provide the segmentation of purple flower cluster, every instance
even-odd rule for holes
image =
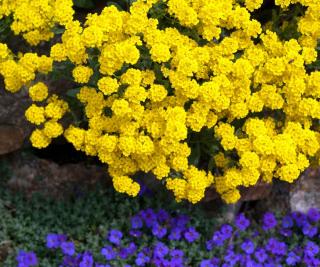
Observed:
[[[18,267],[26,267],[37,266],[38,264],[38,260],[36,254],[34,252],[30,252],[20,251],[19,252],[17,257]]]
[[[147,209],[141,211],[136,215],[131,218],[131,229],[129,233],[132,237],[140,238],[144,232],[149,231],[152,235],[160,240],[165,239],[174,240],[178,241],[183,239],[188,242],[191,243],[200,238],[200,234],[192,227],[188,227],[189,221],[189,217],[184,215],[179,215],[175,217],[170,216],[169,213],[162,209],[157,212],[151,209]]]
[[[274,214],[269,212],[264,215],[260,224],[251,221],[243,214],[238,215],[233,224],[223,224],[213,233],[210,239],[206,241],[204,251],[202,241],[205,237],[201,237],[200,233],[191,225],[190,218],[185,215],[179,215],[173,216],[164,210],[155,211],[151,209],[146,209],[133,216],[130,221],[130,227],[127,232],[123,232],[118,229],[112,229],[107,233],[105,244],[100,252],[100,261],[95,261],[92,253],[88,251],[77,253],[75,244],[69,240],[66,235],[50,233],[46,237],[46,247],[51,250],[60,250],[63,256],[60,267],[84,267],[139,266],[180,267],[186,266],[215,267],[247,266],[252,267],[308,266],[313,267],[320,266],[319,230],[320,218],[320,212],[316,209],[310,209],[307,214],[295,212],[284,216],[281,220],[277,220]],[[37,256],[32,252],[20,251],[17,257],[18,267],[28,267],[37,266],[38,262]],[[126,226],[118,225],[121,229]]]
[[[265,213],[262,219],[261,225],[254,225],[250,230],[250,221],[242,214],[238,215],[233,226],[226,224],[221,226],[206,243],[207,250],[211,251],[219,248],[223,250],[220,259],[203,260],[200,266],[212,267],[221,266],[246,266],[263,267],[298,266],[320,266],[319,254],[320,250],[317,238],[319,238],[318,232],[320,219],[320,212],[316,209],[310,209],[307,214],[295,212],[283,217],[282,221],[278,221],[273,213],[269,212]]]

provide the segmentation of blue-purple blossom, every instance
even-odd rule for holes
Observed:
[[[298,227],[302,227],[304,225],[308,222],[307,216],[304,214],[300,212],[293,212],[291,215],[292,217],[295,221]]]
[[[320,221],[320,213],[318,209],[314,208],[310,208],[307,214],[308,218],[310,221],[310,222],[314,223]]]
[[[213,245],[217,246],[221,246],[223,245],[225,240],[223,235],[222,235],[220,231],[216,231],[213,235],[212,237],[212,241],[211,239]]]
[[[254,254],[254,255],[258,262],[263,263],[267,260],[268,256],[265,250],[266,249],[260,248],[256,250]]]
[[[268,230],[273,228],[277,225],[277,221],[273,213],[269,212],[268,212],[264,214],[263,219],[263,224],[262,228],[265,230]]]
[[[134,254],[137,248],[135,244],[132,242],[126,247],[120,248],[119,252],[118,254],[121,259],[125,259],[129,257],[130,255]]]
[[[160,223],[164,223],[169,221],[170,217],[169,213],[166,211],[162,209],[160,209],[157,213],[157,218]]]
[[[286,263],[290,266],[296,266],[299,262],[300,264],[301,258],[301,257],[292,251],[290,252],[289,252],[287,257],[286,259]]]
[[[214,265],[211,261],[210,259],[204,259],[206,260],[202,260],[200,264],[200,267],[214,267]]]
[[[232,226],[231,226],[227,224],[223,225],[222,224],[220,231],[221,235],[222,235],[224,240],[228,239],[232,236],[233,230]]]
[[[189,216],[185,215],[181,214],[183,215],[178,215],[174,220],[174,224],[178,227],[182,228],[182,229],[186,227],[190,220]]]
[[[93,257],[92,257],[91,253],[87,252],[85,252],[81,261],[79,265],[79,267],[93,267],[94,261]]]
[[[157,223],[155,223],[152,228],[152,231],[153,235],[159,238],[163,238],[166,234],[167,232],[167,228]]]
[[[184,234],[185,239],[190,243],[194,242],[196,240],[200,237],[200,234],[194,229],[196,228],[191,227],[189,228],[188,228]]]
[[[53,248],[58,248],[60,246],[60,242],[59,241],[58,236],[57,234],[49,233],[46,238],[46,247],[50,249]]]
[[[135,237],[137,238],[142,236],[142,232],[139,230],[138,230],[132,229],[134,230],[130,230],[129,233],[130,236]]]
[[[309,241],[308,241],[305,246],[304,251],[305,255],[310,256],[308,257],[313,257],[319,253],[319,246],[314,243],[315,242]]]
[[[171,253],[169,253],[171,258],[176,258],[174,259],[178,258],[182,259],[184,255],[184,252],[182,250],[178,249],[174,249],[169,252]]]
[[[116,252],[113,248],[112,246],[108,245],[106,246],[105,247],[101,249],[101,253],[106,259],[107,260],[112,260],[116,258],[117,257],[117,253]]]
[[[250,240],[246,240],[241,244],[241,248],[245,253],[250,254],[252,254],[254,252],[255,248],[255,247],[254,243]]]
[[[246,230],[249,226],[250,225],[250,221],[247,219],[243,213],[242,213],[238,215],[235,220],[235,224],[238,229],[242,231]]]
[[[143,222],[142,218],[138,215],[134,216],[131,219],[131,228],[134,229],[138,229],[142,228],[143,224]]]
[[[315,236],[318,232],[318,231],[317,227],[312,225],[308,223],[305,223],[303,226],[302,230],[304,235],[305,235],[311,238]]]
[[[136,265],[139,266],[146,266],[146,264],[150,262],[150,257],[146,255],[142,252],[139,252],[135,260]]]
[[[285,228],[289,228],[293,227],[294,223],[293,218],[289,215],[285,216],[282,220],[282,227]]]
[[[62,242],[60,246],[62,251],[65,255],[69,255],[70,256],[74,255],[75,251],[75,247],[73,242]]]
[[[282,236],[288,237],[292,236],[292,230],[290,229],[283,228],[285,229],[280,229],[279,232]]]
[[[141,217],[144,221],[147,227],[152,227],[154,223],[156,223],[157,218],[155,212],[151,209],[147,209],[140,212]]]
[[[38,265],[38,260],[36,254],[33,252],[19,251],[19,252],[16,259],[18,263],[18,267],[29,267]]]
[[[277,240],[276,238],[270,238],[268,241],[267,246],[266,244],[266,249],[272,253],[272,254],[277,255],[285,255],[286,253],[287,248],[285,243]]]
[[[110,231],[108,237],[109,242],[110,242],[116,245],[120,245],[122,237],[123,237],[123,235],[121,231],[114,229]]]
[[[161,242],[157,242],[155,246],[154,247],[154,256],[159,258],[163,258],[164,257],[169,253],[169,249],[165,244]]]
[[[168,235],[169,240],[180,240],[181,238],[182,231],[181,228],[177,227],[175,227],[171,229],[169,236]]]

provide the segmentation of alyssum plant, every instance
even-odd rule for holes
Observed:
[[[11,17],[11,29],[15,34],[20,35],[32,46],[52,39],[54,35],[62,35],[58,42],[51,47],[50,56],[29,53],[14,55],[3,42],[0,47],[0,72],[4,78],[6,89],[15,93],[25,86],[34,102],[26,111],[26,118],[37,126],[30,138],[34,147],[43,148],[49,145],[52,139],[62,135],[78,150],[84,151],[87,155],[96,156],[107,165],[116,190],[134,196],[140,191],[139,185],[131,176],[139,171],[153,173],[175,196],[177,200],[186,199],[193,203],[200,201],[209,187],[214,187],[226,202],[233,203],[240,199],[239,186],[253,186],[260,180],[270,183],[274,177],[291,183],[313,162],[318,163],[320,138],[319,129],[320,107],[320,73],[317,69],[317,42],[320,36],[320,6],[318,0],[276,0],[270,16],[263,15],[263,0],[140,0],[133,2],[129,11],[123,11],[114,6],[108,6],[99,14],[89,14],[83,24],[73,18],[72,0],[18,0],[0,2],[0,13],[3,19]],[[58,73],[68,76],[68,70],[77,86],[61,95],[50,94],[50,89],[41,77],[49,78]],[[65,124],[62,119],[71,114],[75,119],[74,123]],[[80,108],[84,119],[78,118]]]

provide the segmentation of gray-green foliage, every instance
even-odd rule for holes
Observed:
[[[157,209],[164,208],[169,211],[188,213],[192,219],[192,225],[198,228],[203,232],[212,233],[214,220],[207,220],[199,206],[190,206],[184,203],[179,204],[172,200],[163,197],[165,195],[158,194],[151,197],[140,197],[131,199],[116,192],[112,189],[106,189],[98,185],[96,190],[89,192],[84,192],[68,200],[62,201],[53,200],[40,195],[34,195],[31,199],[27,200],[23,195],[8,191],[5,187],[3,178],[8,174],[6,170],[0,165],[0,173],[2,182],[0,182],[0,242],[6,242],[11,249],[8,257],[2,263],[0,259],[0,266],[8,267],[12,267],[16,266],[15,256],[18,250],[21,249],[29,251],[35,251],[41,260],[39,266],[56,267],[61,260],[61,254],[49,251],[45,247],[45,238],[48,233],[65,233],[74,241],[79,252],[89,250],[93,253],[96,259],[101,258],[100,251],[103,246],[106,234],[111,228],[116,228],[128,232],[130,222],[129,218],[140,210],[149,207]],[[197,253],[197,248],[195,247],[194,252]],[[141,243],[145,242],[142,238]]]

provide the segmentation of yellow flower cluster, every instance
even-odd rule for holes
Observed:
[[[41,73],[46,74],[52,71],[52,67],[53,61],[50,57],[44,56],[39,56],[35,53],[26,53],[22,55],[18,58],[9,50],[6,44],[0,43],[0,73],[4,80],[6,90],[14,93],[18,91],[25,85],[27,85],[35,79],[37,73]],[[33,89],[34,91],[39,89]],[[36,98],[40,96],[38,95]]]
[[[63,129],[62,125],[58,122],[68,110],[68,104],[64,101],[60,99],[56,95],[52,95],[52,96],[48,98],[45,104],[41,106],[33,104],[26,110],[25,115],[28,121],[40,127],[34,130],[30,138],[32,145],[37,148],[45,148],[50,144],[52,139],[57,137],[63,134]],[[44,101],[48,93],[46,85],[40,82],[30,88],[30,95],[34,101]]]
[[[17,35],[21,34],[28,43],[32,45],[36,45],[43,41],[47,41],[55,35],[52,30],[55,25],[65,25],[73,19],[74,11],[72,7],[72,0],[39,0],[35,1],[31,0],[3,0],[0,4],[0,19],[5,16],[13,16],[13,22],[11,26],[12,31]]]
[[[200,201],[209,187],[214,187],[227,203],[235,203],[240,197],[239,188],[253,186],[260,180],[271,182],[274,177],[292,183],[310,164],[309,160],[319,158],[320,150],[320,135],[314,125],[320,118],[320,71],[307,72],[306,66],[317,59],[316,45],[320,35],[320,9],[319,0],[275,0],[282,9],[298,2],[306,8],[305,15],[298,19],[299,39],[281,40],[278,35],[251,17],[251,12],[261,7],[263,0],[244,0],[244,6],[233,0],[162,0],[165,11],[191,33],[186,35],[179,27],[162,27],[157,19],[150,16],[149,10],[158,4],[158,0],[137,0],[131,5],[130,12],[120,11],[114,6],[107,7],[99,14],[89,14],[84,25],[70,19],[71,13],[67,4],[65,16],[53,14],[50,18],[57,16],[53,21],[65,25],[66,29],[60,42],[51,47],[50,61],[62,62],[66,61],[74,64],[73,79],[82,86],[77,98],[83,105],[88,124],[86,129],[71,124],[64,132],[64,136],[77,149],[106,163],[116,190],[134,196],[139,193],[139,184],[130,177],[139,171],[152,173],[159,179],[164,180],[167,188],[173,192],[177,200],[186,199],[193,203]],[[65,102],[54,96],[48,99],[46,106],[32,105],[26,112],[27,120],[43,127],[34,131],[31,137],[32,144],[39,148],[47,146],[52,139],[62,134],[63,128],[58,122],[69,108]],[[25,54],[17,61],[10,59],[10,53],[3,44],[0,48],[0,72],[5,78],[7,90],[15,91],[33,79],[35,72],[51,71],[39,63],[40,58],[32,54]],[[207,143],[218,143],[219,152],[210,154],[219,174],[213,175],[211,170],[205,170],[189,163],[194,148],[189,136],[198,135],[209,129],[213,132]],[[30,87],[30,97],[35,101],[43,101],[47,96],[47,90],[44,84],[40,83]],[[20,8],[5,1],[0,10],[6,10],[5,5],[12,6],[5,12],[17,14],[17,22],[22,21]],[[90,48],[99,51],[96,69],[90,66]],[[96,85],[88,82],[95,73],[99,79]],[[16,32],[29,33],[35,25]],[[150,65],[140,67],[143,60],[149,60]],[[57,0],[48,2],[56,4],[69,1]],[[18,82],[14,81],[13,76],[19,77]],[[30,3],[26,0],[21,0],[17,2]]]

